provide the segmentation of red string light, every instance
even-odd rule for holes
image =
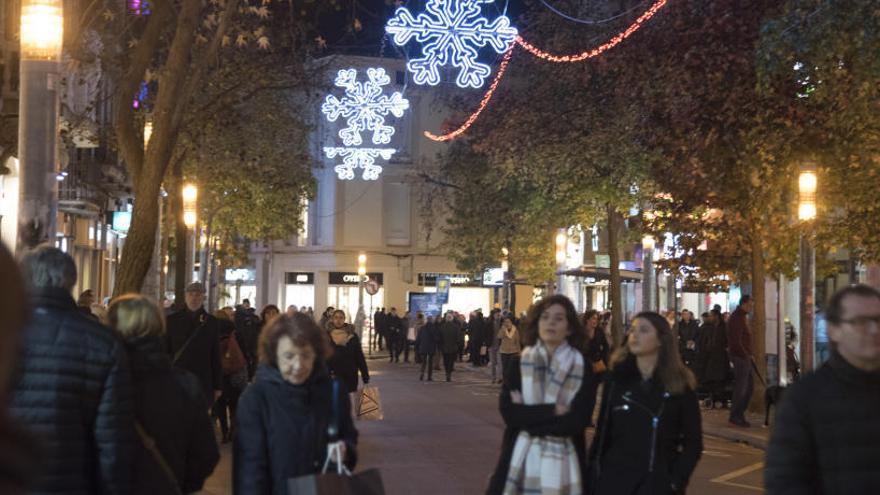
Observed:
[[[511,45],[504,55],[496,75],[492,83],[483,97],[476,111],[458,128],[446,134],[440,135],[435,135],[429,131],[425,131],[424,135],[431,140],[440,142],[447,141],[454,139],[461,135],[475,122],[486,107],[493,96],[505,72],[514,52],[515,45]]]
[[[602,45],[592,49],[577,54],[567,55],[555,55],[540,49],[518,36],[513,44],[505,53],[494,80],[483,97],[476,111],[458,128],[446,134],[437,135],[425,130],[424,135],[433,141],[442,142],[454,139],[465,133],[470,126],[477,120],[492,98],[503,76],[512,57],[515,46],[519,45],[533,55],[545,60],[558,63],[567,63],[578,62],[595,57],[614,47],[629,37],[641,28],[643,24],[653,17],[661,8],[667,4],[668,0],[658,0],[626,29],[618,34]]]
[[[615,36],[605,43],[595,48],[577,54],[567,55],[555,55],[540,49],[531,44],[520,37],[516,38],[515,42],[535,56],[552,62],[561,63],[580,62],[597,56],[614,47],[629,37],[641,28],[643,24],[653,17],[669,0],[658,0],[626,29]]]

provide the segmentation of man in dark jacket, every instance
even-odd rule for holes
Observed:
[[[454,320],[454,316],[452,312],[447,312],[444,320],[440,325],[440,350],[443,355],[443,362],[446,374],[446,382],[451,381],[452,372],[454,371],[455,358],[459,351],[459,343],[460,327]]]
[[[700,328],[698,322],[694,319],[694,315],[688,309],[683,309],[681,313],[681,318],[677,325],[677,331],[679,342],[680,353],[683,361],[689,368],[694,369],[697,352],[697,342]]]
[[[398,316],[396,308],[391,308],[390,313],[385,317],[386,335],[386,343],[389,350],[390,362],[399,362],[400,355],[403,349],[403,345],[406,337],[402,319]]]
[[[17,383],[13,387],[9,414],[38,436],[43,448],[42,474],[29,493],[77,495],[130,493],[133,456],[135,443],[130,369],[123,344],[111,331],[80,313],[70,293],[78,278],[73,258],[60,250],[46,245],[36,248],[23,259],[23,272],[32,292],[33,315],[26,331]]]
[[[880,493],[880,421],[880,292],[867,286],[858,285],[844,288],[832,297],[826,314],[828,335],[832,345],[832,356],[821,368],[797,381],[786,391],[778,412],[771,437],[766,461],[765,486],[769,495],[820,493],[826,495],[873,494]]]
[[[205,290],[201,283],[195,282],[186,287],[186,308],[167,317],[166,349],[170,356],[174,365],[191,372],[199,378],[205,396],[206,406],[210,407],[222,392],[222,365],[219,347],[219,329],[217,320],[203,309]]]
[[[753,390],[752,365],[752,335],[746,318],[753,308],[753,302],[749,295],[743,295],[738,307],[731,315],[728,324],[728,341],[730,358],[734,369],[734,382],[729,419],[730,423],[736,426],[749,427],[750,425],[745,418],[745,412],[748,407]]]
[[[377,344],[380,351],[384,349],[385,321],[384,307],[379,309],[377,309],[373,317],[374,334],[373,335],[374,342],[371,342],[371,346],[376,346]]]
[[[257,364],[257,346],[259,335],[261,328],[259,317],[255,314],[255,310],[251,307],[248,299],[244,299],[241,305],[236,308],[234,316],[235,328],[242,343],[242,351],[247,361],[249,378],[253,378]]]

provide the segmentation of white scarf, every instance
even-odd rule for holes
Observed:
[[[521,430],[516,440],[503,495],[533,494],[550,495],[580,495],[582,491],[581,475],[576,451],[570,438],[545,436],[536,438]],[[539,341],[535,346],[523,349],[521,360],[522,390],[523,404],[528,405],[548,404],[569,406],[583,383],[584,362],[580,353],[565,342],[559,346],[551,357],[543,343]]]

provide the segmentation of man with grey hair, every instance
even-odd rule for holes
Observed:
[[[185,307],[167,317],[166,347],[174,365],[191,372],[198,377],[202,385],[207,407],[211,407],[222,391],[222,365],[220,352],[219,327],[217,319],[203,308],[206,292],[203,284],[194,281],[185,288]]]
[[[78,277],[73,258],[58,249],[45,244],[26,254],[22,262],[23,274],[31,292],[32,317],[25,332],[18,375],[11,394],[10,414],[40,438],[44,450],[43,471],[31,493],[102,494],[130,494],[131,471],[135,446],[131,381],[127,358],[122,342],[109,330],[80,312],[70,293]]]

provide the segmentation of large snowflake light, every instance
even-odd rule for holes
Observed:
[[[381,166],[375,165],[375,161],[378,156],[388,161],[396,151],[392,149],[362,148],[333,147],[324,147],[325,155],[329,158],[334,158],[340,155],[343,159],[343,164],[335,166],[334,170],[340,180],[352,180],[355,176],[354,172],[356,168],[363,168],[362,178],[365,180],[377,180],[383,169]]]
[[[455,84],[463,88],[480,88],[491,73],[491,67],[477,61],[479,49],[489,44],[499,54],[508,50],[518,35],[517,29],[511,26],[509,18],[502,14],[491,21],[481,15],[481,4],[493,3],[495,0],[427,0],[426,11],[414,18],[407,8],[400,7],[386,25],[386,31],[393,36],[393,41],[399,45],[404,45],[414,38],[423,45],[423,57],[411,60],[407,65],[417,84],[437,85],[440,81],[439,67],[449,65],[460,68]]]
[[[353,69],[340,70],[335,81],[336,86],[345,88],[345,96],[339,99],[332,95],[327,96],[322,106],[322,111],[330,122],[335,122],[340,116],[347,120],[347,127],[338,132],[345,146],[360,146],[363,142],[361,132],[372,131],[372,144],[389,144],[395,131],[392,126],[385,125],[385,117],[390,113],[399,119],[409,107],[409,101],[399,92],[395,92],[390,96],[384,95],[382,87],[390,83],[390,79],[383,68],[368,68],[367,72],[368,80],[363,82],[357,82],[357,71]]]

